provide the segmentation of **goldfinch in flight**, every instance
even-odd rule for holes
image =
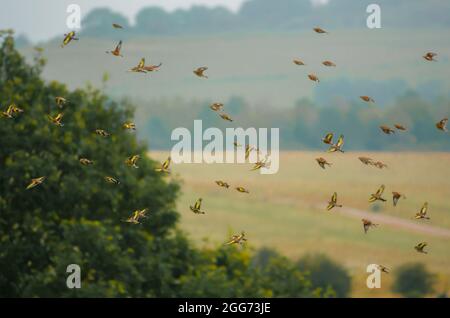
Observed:
[[[124,128],[122,129],[132,130],[136,130],[136,125],[134,123],[130,122],[125,122],[122,127]]]
[[[120,182],[116,179],[112,177],[108,176],[105,176],[104,178],[106,182],[113,184],[120,184]]]
[[[387,168],[388,168],[387,164],[384,163],[380,161],[376,161],[378,162],[373,163],[373,167],[374,166],[380,169]]]
[[[344,136],[342,135],[341,134],[336,144],[331,145],[329,149],[328,148],[328,152],[340,152],[344,153],[343,149],[342,151],[342,147],[344,144]]]
[[[225,113],[221,113],[219,116],[223,119],[230,122],[233,122],[233,120],[229,115]]]
[[[314,31],[319,34],[324,34],[329,33],[323,29],[319,27],[316,27],[312,29],[314,30]]]
[[[116,23],[114,23],[112,24],[113,28],[120,29],[124,28],[120,25]]]
[[[372,159],[368,157],[360,157],[358,158],[363,164],[368,165],[373,165],[374,163]]]
[[[336,64],[331,61],[325,60],[327,61],[322,62],[323,65],[329,67],[336,67]]]
[[[369,220],[365,219],[362,219],[363,227],[365,233],[369,232],[368,231],[371,227],[375,227],[379,225],[377,224],[375,224]]]
[[[380,127],[380,128],[384,133],[389,135],[390,134],[391,134],[395,133],[395,131],[389,127],[387,126],[383,125],[381,126]]]
[[[447,128],[448,118],[445,118],[441,120],[436,124],[436,128],[439,130],[446,132],[448,132]]]
[[[112,54],[114,56],[118,56],[123,57],[120,52],[122,47],[122,41],[119,41],[119,42],[116,46],[114,50],[110,51],[106,51],[107,54]]]
[[[429,220],[431,218],[427,216],[428,204],[429,203],[425,202],[422,207],[420,211],[417,214],[416,212],[415,218],[418,219],[425,219]]]
[[[62,127],[65,125],[61,123],[63,116],[64,116],[63,113],[59,113],[59,114],[54,117],[53,117],[49,115],[48,114],[48,119],[54,124],[57,126]]]
[[[147,209],[142,209],[144,210],[138,210],[134,211],[130,217],[127,219],[123,221],[125,222],[135,224],[140,224],[141,219],[147,218]]]
[[[378,265],[377,267],[380,271],[385,273],[387,274],[389,273],[389,269],[386,267],[382,265]]]
[[[159,172],[170,173],[169,167],[171,163],[171,158],[170,156],[162,163],[161,167],[155,169],[156,172]]]
[[[329,211],[335,207],[342,207],[342,205],[337,204],[337,194],[335,191],[332,196],[330,201],[329,201],[326,209]]]
[[[31,189],[43,183],[46,178],[44,175],[43,177],[35,178],[31,179],[31,180],[30,184],[26,187],[27,191],[29,189]]]
[[[67,102],[66,98],[60,96],[56,96],[58,97],[55,97],[55,101],[57,105],[59,108],[63,108]]]
[[[222,111],[223,109],[224,104],[222,103],[214,103],[210,105],[210,109],[212,109],[214,111]]]
[[[293,59],[293,63],[299,66],[304,66],[305,64],[304,62],[298,59]]]
[[[228,189],[230,186],[228,183],[220,180],[216,181],[215,182],[218,186],[223,187]]]
[[[319,157],[321,158],[316,158],[316,160],[319,165],[322,169],[325,169],[327,164],[330,168],[332,164],[327,162],[325,158]]]
[[[146,73],[145,69],[144,71],[145,63],[145,58],[141,58],[141,59],[137,66],[134,67],[129,70],[131,72],[135,72]]]
[[[86,158],[80,158],[79,161],[81,164],[86,166],[94,164],[94,162],[93,161]]]
[[[2,112],[2,115],[7,118],[14,118],[14,115],[18,113],[23,113],[24,111],[20,108],[15,105],[16,104],[12,104],[8,106],[7,110]]]
[[[436,54],[438,53],[428,52],[422,57],[426,60],[429,61],[437,61],[434,58],[438,55]]]
[[[311,81],[318,82],[320,82],[319,78],[314,74],[309,74],[308,77]]]
[[[243,187],[240,186],[235,188],[238,192],[243,193],[247,193],[248,195],[249,191]]]
[[[392,192],[393,198],[393,206],[396,207],[400,198],[406,199],[406,196],[398,192],[394,192],[396,191]]]
[[[208,76],[203,73],[209,68],[207,67],[200,67],[196,69],[193,72],[196,76],[206,78],[208,78]]]
[[[109,137],[110,135],[109,133],[104,130],[100,129],[96,129],[95,131],[95,135],[96,134],[102,137]]]
[[[238,244],[242,245],[243,243],[244,242],[248,240],[245,237],[245,233],[243,232],[242,231],[240,235],[233,235],[228,242],[227,242],[223,245],[229,245]]]
[[[79,39],[75,37],[75,31],[72,31],[67,34],[64,34],[64,38],[61,47],[62,48],[67,45],[73,40],[79,40]]]
[[[137,162],[140,158],[140,155],[132,155],[134,156],[130,156],[125,162],[128,166],[135,168],[140,168],[137,166]]]
[[[414,247],[416,251],[420,253],[426,254],[429,252],[424,251],[424,249],[428,244],[426,242],[422,242],[418,244]]]
[[[364,101],[370,103],[368,102],[375,103],[374,99],[369,96],[360,96],[360,100],[361,99]]]
[[[202,198],[200,198],[195,202],[194,206],[190,206],[190,209],[193,213],[198,214],[205,214],[205,212],[203,211],[201,211]]]
[[[256,162],[250,171],[253,171],[258,170],[262,168],[268,168],[270,165],[270,161],[268,161],[268,157],[266,156],[267,157],[263,160],[260,160]]]
[[[333,144],[333,140],[334,134],[332,133],[328,133],[323,139],[322,137],[322,141],[326,144],[331,145]]]
[[[371,194],[370,199],[369,197],[369,202],[373,202],[378,201],[386,202],[386,201],[383,197],[382,199],[382,195],[385,189],[385,186],[383,185],[382,184],[375,194]]]
[[[400,124],[394,124],[394,127],[399,130],[404,131],[408,130],[407,129],[406,127]]]

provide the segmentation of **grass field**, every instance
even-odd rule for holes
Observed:
[[[280,171],[274,175],[262,175],[250,170],[251,164],[183,164],[173,165],[173,177],[182,178],[182,194],[178,202],[178,210],[182,216],[179,225],[199,246],[206,244],[221,244],[231,232],[246,231],[251,249],[266,246],[274,248],[294,260],[308,252],[323,252],[347,267],[353,277],[353,297],[379,297],[396,296],[389,291],[393,274],[383,276],[382,289],[370,291],[365,285],[367,265],[372,263],[383,264],[395,272],[395,267],[408,262],[423,262],[432,271],[438,274],[437,292],[447,290],[450,286],[450,178],[450,153],[359,153],[331,154],[307,152],[282,152],[280,159]],[[389,201],[378,205],[376,210],[368,202],[368,197],[382,184],[386,185],[385,197]],[[376,168],[365,166],[357,159],[361,154],[388,163],[388,169],[380,170]],[[364,234],[360,216],[367,212],[380,226]],[[420,222],[412,218],[425,201],[429,202],[429,213],[432,220]],[[325,211],[325,206],[334,191],[338,191],[339,201],[345,206],[332,212]],[[202,197],[206,215],[194,215],[188,208],[198,197]],[[408,199],[402,200],[395,209],[392,204],[391,191],[397,191],[405,194]],[[322,155],[334,165],[323,171],[313,159]],[[429,243],[429,254],[418,254],[413,247],[422,240]],[[214,180],[225,180],[232,186],[228,189],[219,188]],[[242,194],[231,188],[240,185],[248,188],[251,194]],[[153,159],[162,160],[169,154],[157,152],[149,154]]]

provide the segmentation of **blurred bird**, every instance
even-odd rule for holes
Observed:
[[[424,248],[428,245],[426,242],[422,242],[418,244],[413,248],[417,249],[415,250],[420,253],[427,254],[427,253],[428,252],[424,251]]]
[[[268,154],[264,160],[260,160],[255,163],[251,170],[252,171],[258,170],[262,168],[268,168],[270,165],[270,161],[268,161]]]
[[[366,96],[360,96],[361,99],[366,102],[370,102],[375,103],[374,99],[370,98],[372,97]]]
[[[385,273],[387,274],[389,273],[389,269],[386,267],[382,265],[378,265],[377,267],[380,271]]]
[[[145,65],[143,68],[143,69],[145,72],[149,72],[158,71],[159,69],[162,65],[162,63],[157,64],[159,65]]]
[[[120,184],[120,182],[116,179],[112,177],[108,176],[105,176],[104,178],[106,182],[113,184]]]
[[[448,118],[445,118],[443,119],[436,124],[436,128],[442,131],[447,132],[448,132],[447,128]]]
[[[423,57],[425,60],[430,61],[437,61],[434,59],[437,55],[437,54],[432,52],[427,52]]]
[[[240,186],[235,188],[238,192],[243,193],[247,193],[248,195],[249,191],[243,187]]]
[[[54,124],[57,126],[62,127],[65,125],[61,123],[63,116],[64,116],[63,113],[59,113],[59,114],[55,116],[57,117],[53,117],[49,115],[48,114],[48,119]]]
[[[327,164],[330,168],[332,164],[327,162],[325,158],[319,157],[321,158],[316,158],[316,160],[319,165],[322,169],[325,169]]]
[[[110,135],[109,133],[104,130],[100,129],[96,129],[95,131],[95,135],[96,134],[103,137],[109,137]]]
[[[247,160],[249,158],[251,151],[255,150],[254,149],[254,147],[249,145],[246,145],[245,150],[245,159]]]
[[[395,131],[389,127],[384,125],[383,125],[379,127],[381,128],[380,129],[386,134],[391,134],[395,133]]]
[[[233,122],[233,120],[228,114],[224,113],[220,113],[220,114],[219,116],[223,119],[230,122]]]
[[[106,53],[111,54],[115,56],[118,56],[123,57],[120,53],[122,46],[122,41],[119,41],[119,42],[116,46],[114,50],[110,51],[106,51]]]
[[[191,211],[196,214],[205,214],[205,212],[203,211],[201,211],[202,198],[200,198],[195,202],[194,206],[190,206]]]
[[[137,66],[134,67],[129,70],[131,72],[137,72],[146,73],[145,69],[144,71],[145,63],[145,58],[141,58],[141,59]]]
[[[140,220],[144,218],[147,218],[147,209],[142,209],[144,210],[138,210],[134,211],[130,217],[128,219],[124,220],[124,222],[136,224],[140,224]]]
[[[43,183],[46,178],[44,175],[43,177],[35,178],[31,179],[31,180],[30,184],[26,187],[27,191],[29,189],[31,189]]]
[[[342,135],[341,134],[336,144],[331,145],[329,149],[328,148],[328,152],[334,152],[338,151],[344,153],[343,149],[342,151],[342,147],[344,144],[344,136]]]
[[[223,109],[224,104],[222,103],[214,103],[210,105],[210,109],[212,109],[214,111],[222,111]]]
[[[374,163],[372,159],[368,157],[360,157],[358,158],[363,164],[368,165],[373,165]]]
[[[214,182],[218,185],[218,186],[223,187],[228,189],[230,186],[229,184],[223,181],[219,180]]]
[[[170,168],[171,161],[171,157],[169,156],[162,164],[160,168],[156,168],[155,171],[158,172],[170,173],[169,166]]]
[[[316,27],[312,29],[317,33],[321,34],[325,34],[328,33],[328,32],[319,27]]]
[[[333,137],[334,137],[333,133],[329,133],[323,138],[322,137],[322,141],[326,144],[331,145],[333,144]]]
[[[319,78],[314,74],[309,74],[308,77],[311,81],[318,82],[320,82]]]
[[[337,202],[337,194],[335,191],[332,196],[330,201],[328,203],[327,210],[329,211],[335,207],[342,207],[342,205],[338,205]]]
[[[67,34],[64,34],[64,38],[61,47],[62,48],[69,44],[72,40],[79,40],[79,39],[75,37],[75,31],[72,31]]]
[[[369,197],[369,202],[373,202],[378,201],[386,202],[386,201],[383,197],[382,199],[382,195],[385,189],[385,186],[383,185],[382,184],[375,194],[371,194],[370,199]]]
[[[80,158],[79,161],[82,165],[86,165],[85,166],[94,164],[94,162],[93,161],[86,158]]]
[[[55,96],[55,101],[58,107],[63,108],[67,102],[67,101],[64,97],[58,96],[56,98]]]
[[[241,147],[242,145],[236,142],[233,142],[234,147],[237,148]]]
[[[136,125],[132,122],[125,122],[123,125],[123,129],[134,130],[136,130]]]
[[[120,25],[115,23],[112,24],[113,28],[120,29],[124,28]]]
[[[387,168],[388,168],[388,166],[382,162],[380,161],[376,161],[378,162],[373,163],[373,167],[374,166],[380,169]]]
[[[301,66],[305,65],[304,62],[298,59],[294,59],[293,62],[295,64],[299,66]]]
[[[240,235],[232,235],[232,236],[229,241],[224,244],[225,245],[229,245],[238,244],[242,245],[243,243],[244,242],[248,240],[245,237],[245,233],[243,232],[242,231]]]
[[[135,168],[140,168],[137,166],[137,162],[140,158],[140,155],[132,155],[134,156],[130,156],[125,162],[128,166]]]
[[[425,202],[421,209],[417,214],[416,212],[415,218],[418,219],[425,219],[429,220],[431,218],[427,216],[428,204],[429,203]]]
[[[329,60],[322,62],[323,65],[329,67],[336,67],[336,64],[331,61],[327,61]]]
[[[404,131],[408,130],[407,129],[406,127],[400,124],[394,124],[394,127],[399,130]]]
[[[14,118],[13,114],[22,113],[25,112],[20,108],[15,105],[16,104],[12,104],[8,106],[7,110],[2,112],[2,115],[7,118]]]
[[[200,67],[196,69],[192,72],[199,77],[208,78],[208,76],[204,75],[204,72],[209,68],[207,67]]]
[[[377,224],[375,224],[371,222],[372,221],[366,219],[362,219],[362,220],[364,231],[366,234],[371,227],[375,227],[379,225]]]
[[[398,192],[394,192],[396,191],[392,192],[393,198],[393,203],[394,207],[397,206],[398,202],[400,198],[406,199],[406,197],[402,194]]]

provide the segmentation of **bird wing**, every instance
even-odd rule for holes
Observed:
[[[194,207],[196,210],[200,210],[202,201],[201,197],[200,199],[197,200],[194,206]]]
[[[332,196],[331,201],[333,203],[337,203],[337,194],[335,191]]]
[[[171,160],[170,156],[163,164],[163,168],[166,169],[168,169],[170,165],[171,161]]]
[[[427,212],[428,207],[428,203],[426,201],[420,211],[421,216],[422,215],[425,215]]]
[[[143,68],[145,65],[145,58],[142,58],[139,63],[137,67],[138,68]]]
[[[376,195],[380,196],[384,191],[385,190],[385,186],[383,185],[377,190]]]
[[[342,135],[341,134],[337,142],[336,146],[338,147],[342,147],[344,143],[344,136]]]
[[[328,133],[324,138],[324,142],[327,143],[331,143],[334,135],[333,133]]]

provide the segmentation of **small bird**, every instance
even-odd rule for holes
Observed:
[[[124,56],[120,54],[120,53],[122,46],[122,41],[119,41],[119,42],[116,46],[114,50],[110,51],[106,51],[107,54],[112,54],[114,56],[118,56],[122,57]]]
[[[208,78],[208,76],[203,73],[207,70],[208,70],[208,67],[199,67],[192,72],[199,77]]]
[[[7,118],[9,118],[11,119],[15,117],[13,115],[17,113],[21,113],[25,112],[14,104],[12,104],[8,106],[7,110],[2,112],[2,115]]]
[[[230,122],[233,122],[233,120],[228,114],[224,113],[220,113],[220,114],[219,116],[223,119]]]
[[[424,252],[424,248],[429,244],[425,242],[422,242],[418,244],[413,248],[415,248],[417,252],[425,254],[429,253],[425,251]]]
[[[304,66],[305,64],[304,62],[298,59],[293,59],[293,63],[299,66]]]
[[[394,207],[397,206],[398,202],[400,198],[407,199],[405,198],[407,197],[402,194],[398,192],[393,191],[392,193],[393,197],[393,203]]]
[[[223,187],[228,189],[230,186],[228,183],[220,180],[216,181],[215,182],[218,186]]]
[[[332,133],[328,133],[323,139],[322,137],[322,141],[326,144],[331,145],[333,144],[333,140],[334,134]]]
[[[81,164],[86,166],[94,164],[94,161],[90,160],[86,158],[80,158],[79,161]]]
[[[95,135],[96,134],[103,137],[109,137],[110,135],[109,133],[104,130],[100,129],[96,129],[95,131]]]
[[[205,212],[203,211],[201,211],[202,198],[200,198],[195,202],[194,206],[190,206],[190,209],[193,213],[198,214],[205,214]]]
[[[341,134],[336,144],[331,145],[329,149],[328,148],[328,152],[334,152],[338,151],[344,153],[343,149],[342,151],[342,147],[344,144],[344,136],[342,135]]]
[[[123,221],[125,222],[135,224],[140,224],[140,220],[144,218],[147,218],[147,209],[142,209],[144,210],[138,210],[134,211],[130,217],[127,219]]]
[[[429,61],[437,61],[434,58],[438,55],[436,54],[438,53],[428,52],[422,57],[426,60]]]
[[[336,64],[331,61],[325,60],[327,61],[323,61],[322,63],[324,66],[331,67],[336,67]]]
[[[370,199],[369,197],[369,202],[372,202],[370,203],[380,200],[378,201],[386,202],[386,201],[383,197],[382,199],[382,195],[385,189],[385,186],[383,185],[382,184],[375,194],[371,194]]]
[[[368,102],[375,103],[374,99],[369,96],[360,96],[360,100],[361,99],[366,102]]]
[[[387,168],[388,168],[387,164],[384,163],[380,161],[378,161],[372,164],[372,165],[380,169]]]
[[[329,211],[335,207],[342,207],[342,205],[337,204],[337,194],[335,191],[332,196],[330,201],[328,202],[327,209]]]
[[[365,233],[369,232],[368,231],[371,227],[375,227],[379,225],[377,224],[375,224],[369,220],[365,219],[362,219],[363,227]]]
[[[389,135],[390,134],[391,134],[395,133],[395,131],[389,127],[387,126],[383,125],[381,126],[380,127],[380,128],[384,133]]]
[[[387,274],[389,273],[389,269],[386,267],[382,265],[378,265],[377,267],[380,271],[385,273]]]
[[[268,168],[270,165],[270,160],[268,163],[268,159],[266,155],[266,158],[264,160],[260,160],[256,162],[250,171],[253,171],[258,170],[262,168]]]
[[[130,156],[125,162],[128,166],[135,168],[140,168],[137,166],[137,162],[140,158],[140,155],[132,155],[134,156]]]
[[[314,31],[319,34],[324,34],[328,33],[328,32],[319,27],[317,27],[313,28]]]
[[[76,38],[75,31],[72,31],[67,34],[64,34],[64,37],[63,42],[61,46],[61,48],[63,48],[67,45],[73,40],[78,40],[80,39]]]
[[[222,103],[214,103],[210,105],[210,109],[212,109],[214,111],[222,111],[223,109],[224,104]]]
[[[311,81],[318,82],[320,82],[319,78],[314,74],[309,74],[308,77]]]
[[[325,159],[321,157],[317,158],[316,159],[316,160],[319,165],[322,169],[325,169],[327,164],[330,168],[332,164],[327,162],[326,159]]]
[[[169,156],[162,164],[160,168],[156,168],[155,171],[158,172],[170,173],[169,167],[171,163],[171,157]]]
[[[242,193],[246,193],[249,194],[249,191],[243,187],[240,186],[235,188],[238,192]]]
[[[61,123],[63,116],[64,116],[63,113],[60,113],[58,114],[54,117],[53,117],[49,115],[48,114],[48,119],[54,124],[57,126],[62,127],[65,125]]]
[[[66,98],[60,96],[56,96],[58,97],[55,97],[55,101],[58,107],[63,108],[67,102]]]
[[[420,211],[417,214],[416,212],[415,218],[418,219],[425,219],[429,220],[431,218],[427,216],[428,204],[429,203],[425,202],[422,207]]]
[[[245,233],[243,232],[242,231],[240,235],[232,235],[232,236],[229,241],[224,244],[225,245],[229,245],[238,244],[242,245],[243,243],[244,242],[248,240],[245,237]]]
[[[105,176],[104,178],[106,182],[113,184],[120,184],[120,182],[116,179],[112,177],[108,176]]]
[[[236,142],[233,142],[234,147],[237,148],[242,147],[242,145]]]
[[[124,28],[120,25],[116,23],[114,23],[112,24],[113,28],[119,29],[123,29]]]
[[[404,131],[408,130],[407,129],[406,127],[400,124],[394,124],[394,127],[399,130]]]
[[[368,165],[372,165],[374,164],[373,159],[372,159],[368,157],[360,157],[358,158],[363,164]]]
[[[445,118],[443,119],[436,124],[436,128],[442,131],[447,132],[448,132],[447,126],[448,120],[448,118]]]
[[[254,147],[249,145],[246,145],[245,150],[245,159],[247,160],[249,158],[251,151],[255,150],[254,149]]]
[[[136,125],[132,122],[125,122],[122,127],[124,128],[122,129],[135,130],[136,130]]]
[[[45,176],[41,176],[43,177],[35,178],[31,179],[31,180],[30,184],[26,187],[27,191],[29,189],[31,189],[43,183],[46,178]]]

